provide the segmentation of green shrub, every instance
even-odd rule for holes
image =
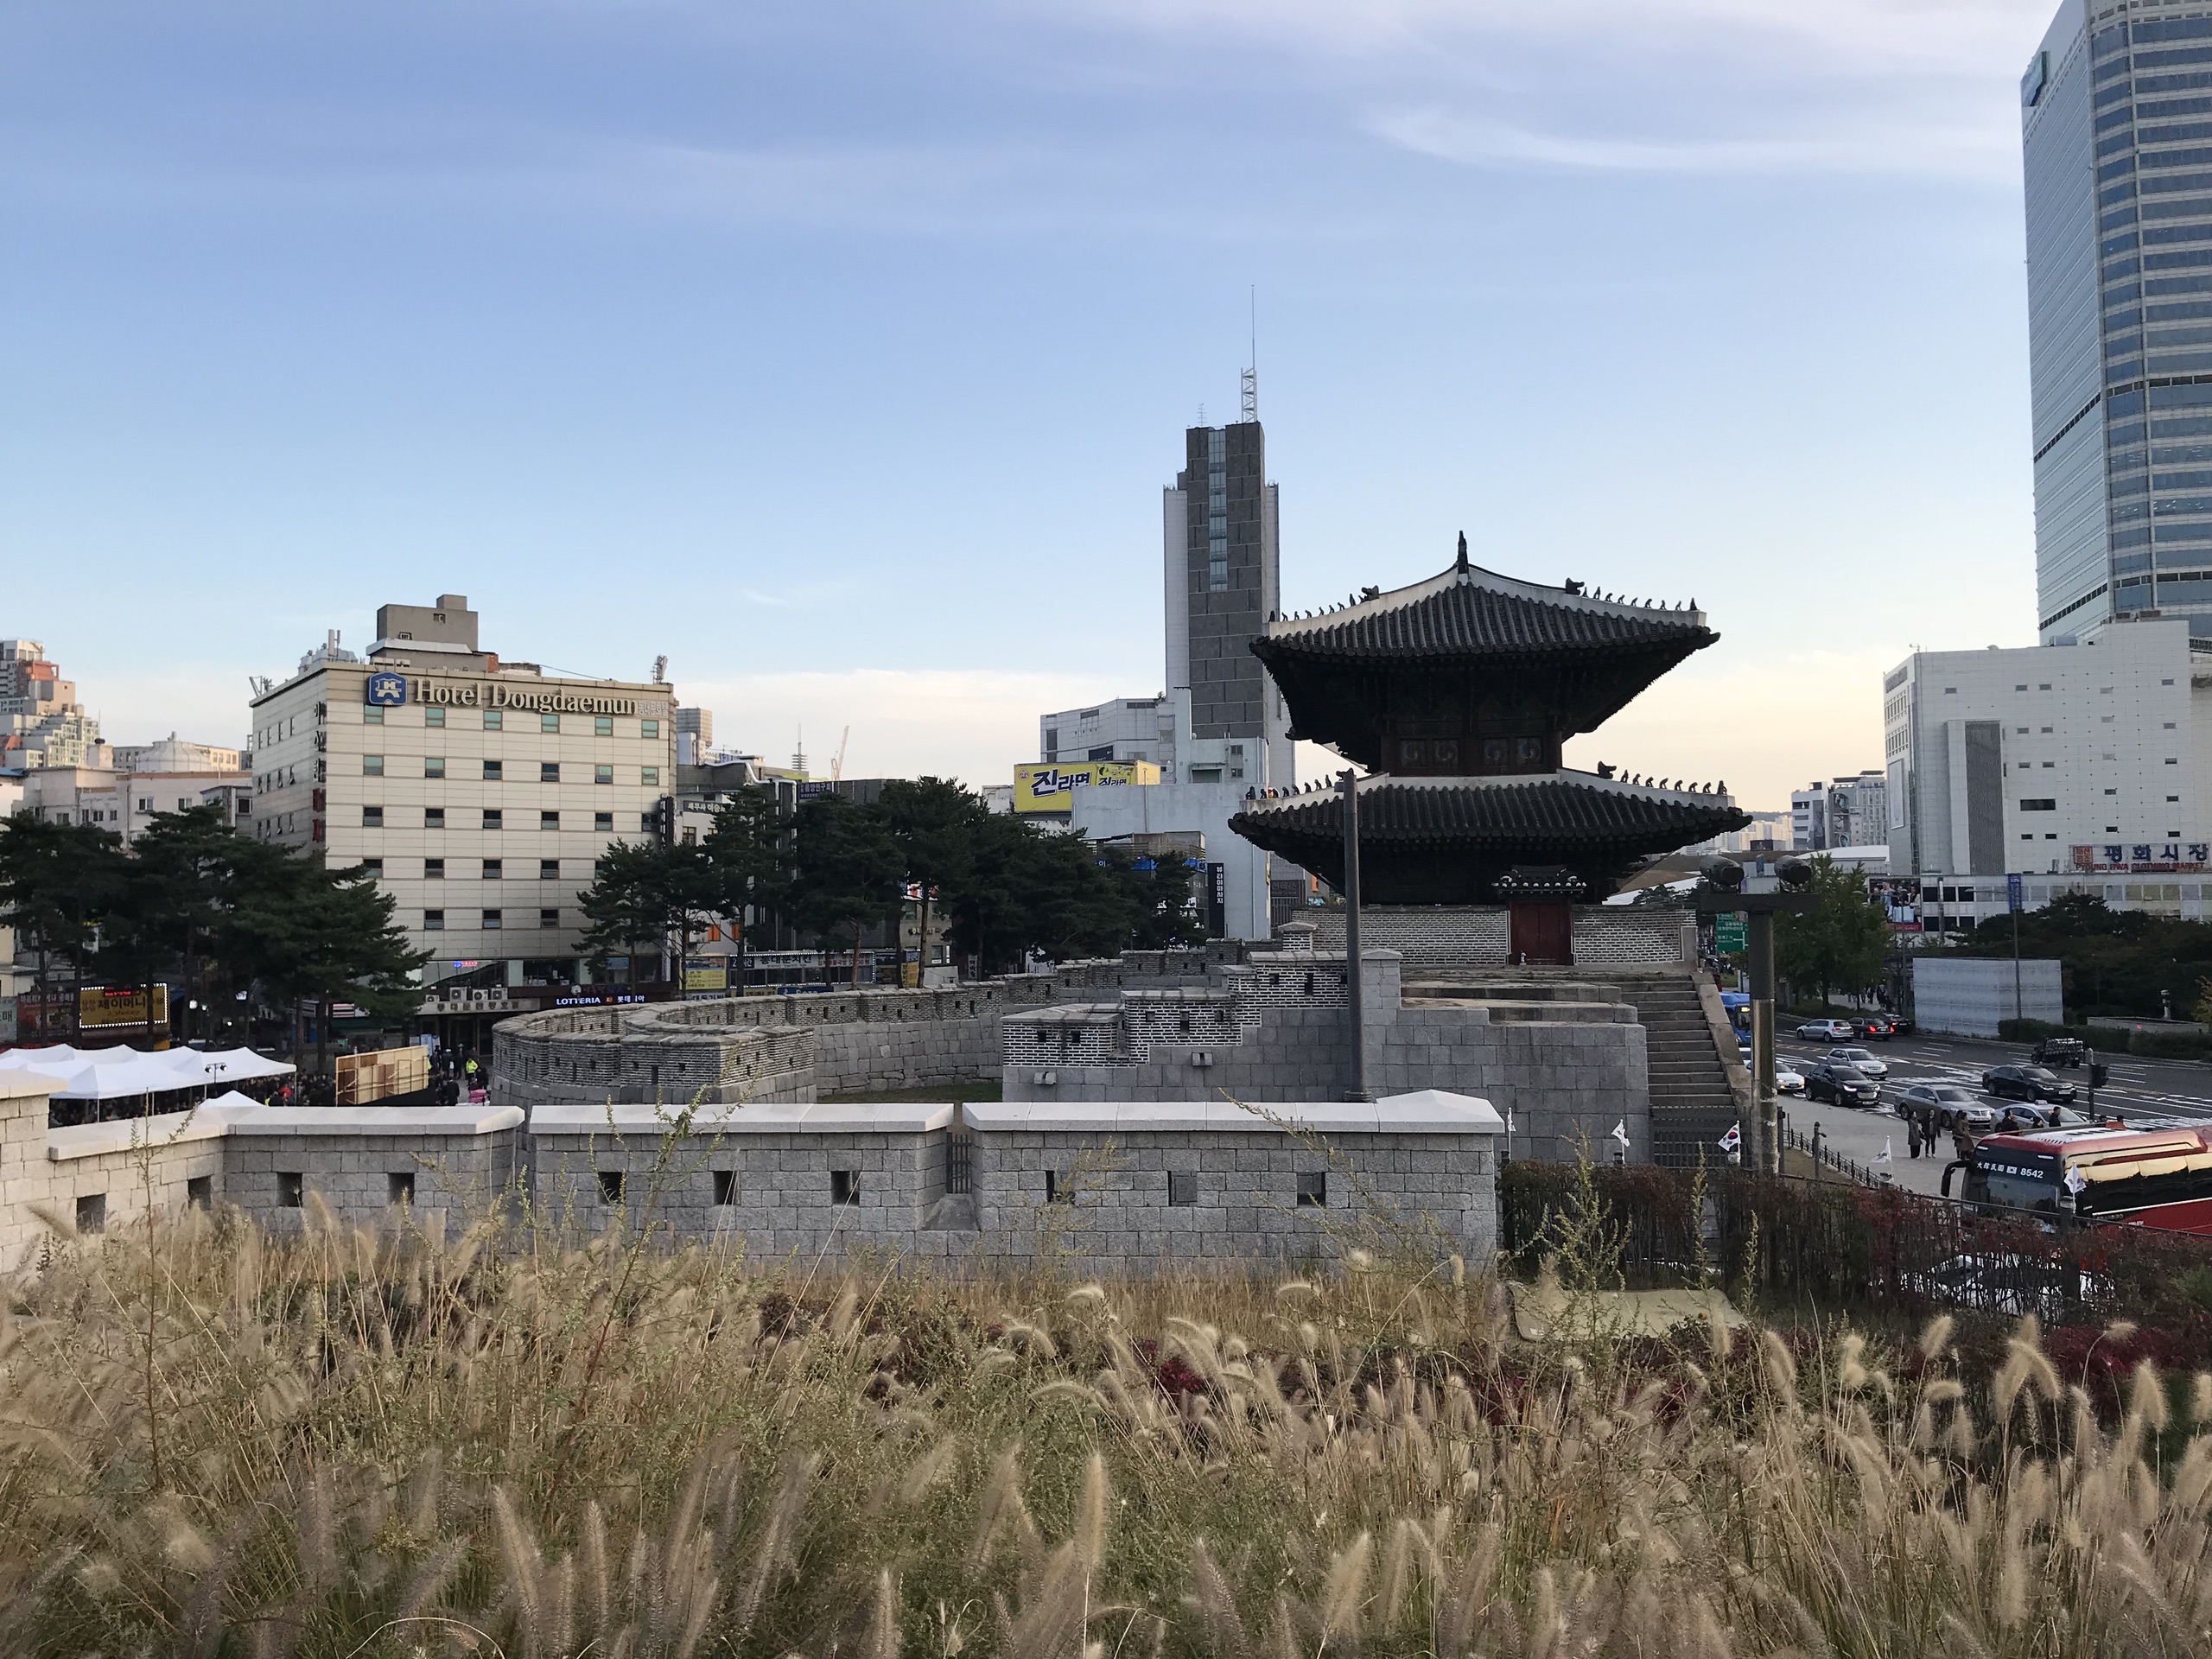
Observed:
[[[2082,1029],[2036,1020],[2018,1019],[1999,1020],[1998,1035],[2002,1041],[2031,1042],[2050,1038],[2077,1038],[2088,1040],[2088,1033]]]
[[[2182,1059],[2202,1059],[2212,1058],[2212,1033],[2137,1029],[2127,1032],[2127,1052],[2143,1057]]]

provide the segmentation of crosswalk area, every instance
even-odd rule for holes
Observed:
[[[2149,1127],[2163,1122],[2196,1123],[2212,1120],[2212,1065],[2122,1059],[2105,1061],[2109,1080],[2094,1091],[2099,1112],[2118,1115],[2132,1125]],[[1878,1080],[1881,1097],[1876,1114],[1893,1116],[1898,1094],[1913,1084],[1936,1082],[1956,1084],[1982,1094],[1982,1075],[1993,1066],[2026,1061],[2026,1049],[2008,1045],[1904,1037],[1887,1043],[1864,1045],[1889,1066],[1889,1076]],[[1832,1045],[1783,1039],[1777,1043],[1777,1061],[1802,1071],[1826,1058]],[[2086,1109],[2088,1095],[2087,1069],[2077,1067],[2056,1073],[2076,1089],[2075,1108]]]

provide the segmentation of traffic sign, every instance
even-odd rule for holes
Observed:
[[[1715,950],[1723,953],[1744,950],[1746,947],[1746,919],[1741,912],[1722,912],[1714,917],[1714,936]]]
[[[2023,909],[2023,876],[2018,874],[2009,874],[2006,878],[2008,910],[2016,913]]]

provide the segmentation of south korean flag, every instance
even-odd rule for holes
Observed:
[[[1724,1152],[1732,1155],[1740,1150],[1742,1141],[1739,1124],[1732,1124],[1731,1128],[1720,1137],[1717,1144]]]

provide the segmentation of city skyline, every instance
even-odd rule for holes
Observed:
[[[247,674],[283,674],[333,626],[359,644],[380,601],[459,588],[558,667],[632,677],[664,652],[684,701],[715,709],[721,742],[782,757],[803,724],[817,757],[852,727],[848,771],[942,772],[989,784],[1033,753],[1039,712],[1159,689],[1158,491],[1186,426],[1230,417],[1257,285],[1260,397],[1281,500],[1281,604],[1300,610],[1438,568],[1464,529],[1477,562],[1516,575],[1700,602],[1722,642],[1569,760],[1640,759],[1772,808],[1812,773],[1854,771],[1879,755],[1878,675],[1907,650],[2027,642],[2035,626],[2018,168],[2018,81],[2048,6],[1744,3],[1677,8],[1300,7],[987,4],[721,17],[686,5],[385,9],[372,19],[279,18],[219,6],[149,23],[99,6],[17,8],[0,27],[10,154],[0,188],[21,253],[0,276],[16,329],[0,423],[0,541],[16,571],[3,632],[47,641],[114,739],[238,740]],[[1808,613],[1808,581],[1840,601]]]

